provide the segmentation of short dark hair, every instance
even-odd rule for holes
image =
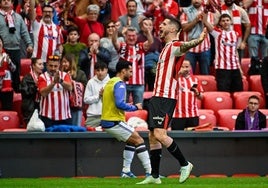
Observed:
[[[120,58],[116,66],[116,72],[119,73],[124,69],[129,69],[129,66],[133,65],[132,64],[132,63],[124,59]]]
[[[252,95],[248,98],[248,102],[250,99],[255,99],[259,101],[260,101],[260,98],[256,95]]]
[[[181,24],[179,20],[175,17],[171,15],[168,15],[164,18],[169,20],[171,24],[175,25],[177,27],[178,31],[181,29]]]
[[[229,18],[232,22],[232,19],[230,15],[225,13],[223,15],[222,13],[220,17],[219,18],[218,24],[219,22],[220,24],[220,21],[224,18]]]
[[[95,71],[96,70],[101,69],[102,70],[106,68],[108,68],[108,66],[105,62],[101,61],[98,61],[94,66]]]
[[[79,35],[80,35],[78,27],[74,26],[70,26],[67,30],[67,33],[70,34],[70,32],[76,31],[78,34]]]

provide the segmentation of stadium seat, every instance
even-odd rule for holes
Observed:
[[[241,68],[245,76],[248,77],[248,71],[250,67],[251,61],[251,59],[249,58],[242,58],[241,61]]]
[[[248,98],[253,95],[257,95],[260,99],[260,104],[259,108],[264,108],[265,106],[264,98],[262,96],[260,92],[256,91],[242,91],[240,92],[234,92],[232,96],[233,98],[234,105],[234,109],[243,109],[247,107],[248,102]]]
[[[209,109],[213,110],[216,117],[217,119],[217,114],[218,110],[223,109],[232,109],[233,105],[233,100],[232,102],[231,94],[228,92],[214,91],[216,92],[210,91],[208,92],[204,92],[204,97],[202,102],[203,106],[203,109]]]
[[[13,111],[16,111],[18,114],[20,121],[20,125],[21,123],[22,127],[26,128],[26,126],[23,121],[23,117],[21,108],[22,102],[22,98],[21,93],[15,93],[14,91],[13,102]]]
[[[127,122],[129,118],[134,117],[138,117],[146,121],[147,121],[148,114],[147,110],[137,110],[135,111],[125,112],[125,119],[126,119],[125,121]]]
[[[20,128],[20,122],[18,114],[16,111],[0,111],[0,131],[2,131],[6,129],[16,129]]]
[[[264,95],[265,97],[264,92],[261,82],[261,76],[259,75],[251,75],[248,80],[249,80],[249,87],[251,91],[257,91],[261,93],[263,97]]]
[[[248,91],[249,89],[249,84],[247,79],[246,76],[243,76],[242,83],[243,81],[243,89],[244,91]]]
[[[216,126],[216,116],[215,116],[213,111],[211,110],[199,110],[199,125],[202,125],[206,123],[210,123],[212,126]]]
[[[237,109],[221,109],[223,110],[218,110],[218,118],[217,125],[221,127],[227,127],[230,131],[234,130],[236,118],[237,118],[238,113],[239,113],[243,110]]]
[[[143,98],[146,99],[150,99],[152,96],[153,92],[151,91],[145,91],[143,95]]]
[[[217,91],[216,82],[215,77],[211,75],[195,75],[195,77],[197,77],[199,81],[202,86],[204,91]]]
[[[20,76],[22,76],[22,77],[29,73],[30,71],[31,59],[29,58],[24,58],[26,59],[21,59],[20,64],[21,62],[21,69]]]

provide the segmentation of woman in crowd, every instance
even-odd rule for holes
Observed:
[[[110,63],[109,62],[108,70],[110,78],[114,77],[116,74],[116,65],[119,59],[119,55],[117,51],[114,47],[112,41],[113,28],[116,27],[116,22],[110,20],[106,22],[104,26],[105,30],[105,37],[101,38],[100,42],[100,46],[105,48],[109,51],[111,55],[111,59],[112,59]],[[118,40],[123,41],[124,39],[123,37],[119,37]]]
[[[75,61],[75,55],[73,54],[68,53],[63,56],[61,62],[61,70],[69,73],[73,81],[82,83],[84,89],[87,83],[87,78],[85,74],[82,70],[78,70],[77,68],[77,64]],[[71,108],[72,124],[75,125],[79,125],[80,127],[82,120],[82,107],[72,106],[72,102],[71,104]],[[82,91],[82,95],[84,94],[84,91]],[[83,100],[83,96],[80,96],[82,99]],[[74,86],[74,82],[73,82],[73,86]],[[72,96],[70,97],[74,97],[76,96]],[[74,87],[72,88],[74,89]]]
[[[35,109],[39,109],[39,94],[37,86],[38,79],[44,68],[44,65],[42,59],[38,58],[32,58],[31,61],[30,72],[26,75],[23,78],[21,84],[22,105],[21,108],[22,108],[22,112],[24,123],[27,125]]]

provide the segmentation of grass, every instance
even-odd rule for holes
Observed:
[[[177,178],[164,178],[161,185],[136,185],[135,183],[144,180],[140,178],[138,179],[105,178],[0,178],[0,187],[3,188],[116,188],[120,187],[135,188],[139,187],[146,188],[150,187],[169,188],[176,188],[180,187],[187,188],[268,188],[268,177],[262,177],[250,178],[191,178],[183,184],[179,184]]]

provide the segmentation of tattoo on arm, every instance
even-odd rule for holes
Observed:
[[[180,46],[180,52],[185,53],[190,49],[200,44],[203,40],[200,40],[200,38],[192,40],[191,41],[185,42]]]

